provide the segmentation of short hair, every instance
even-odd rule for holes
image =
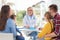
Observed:
[[[32,7],[28,7],[27,10],[31,8],[32,10],[33,8]]]
[[[58,10],[58,8],[56,4],[53,4],[49,6],[49,8],[54,10],[56,13]]]
[[[15,19],[16,15],[11,15],[10,17],[11,19]]]

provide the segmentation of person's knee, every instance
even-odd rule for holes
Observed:
[[[25,38],[23,37],[21,37],[21,40],[25,40]]]
[[[17,36],[16,39],[19,40],[24,40],[26,39],[22,36]]]

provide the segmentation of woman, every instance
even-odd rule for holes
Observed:
[[[14,21],[9,17],[13,14],[12,13],[11,9],[9,5],[3,5],[1,9],[0,22],[0,33],[13,33],[14,39],[15,40],[16,40],[16,30]]]
[[[40,33],[38,33],[38,38],[42,38],[43,37],[47,34],[51,33],[53,28],[53,24],[51,19],[52,19],[50,14],[48,13],[50,12],[46,12],[44,16],[45,16],[45,19],[47,23],[44,25],[44,27]],[[43,38],[46,40],[53,40],[50,38]]]

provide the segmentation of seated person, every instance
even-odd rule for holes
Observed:
[[[3,5],[1,9],[0,22],[0,33],[13,33],[13,39],[16,40],[16,32],[15,25],[14,20],[13,22],[11,18],[10,20],[10,16],[12,15],[12,11],[9,5]]]
[[[0,33],[12,33],[13,35],[13,39],[16,40],[17,32],[16,32],[16,26],[15,26],[15,23],[14,20],[11,19],[10,17],[13,14],[11,9],[9,5],[3,5],[1,9],[1,15],[0,15]],[[22,38],[18,40],[22,40]],[[20,37],[19,37],[20,38]],[[24,39],[23,40],[24,40]]]
[[[25,28],[30,29],[35,29],[37,27],[36,24],[36,17],[34,16],[33,9],[34,8],[30,7],[28,8],[27,9],[27,14],[25,16],[23,20],[24,26]],[[34,39],[35,37],[37,34],[37,32],[36,31],[32,32],[31,32],[30,36],[34,36]]]
[[[51,19],[52,19],[51,14],[50,16],[49,12],[46,12],[44,16],[47,23],[44,25],[44,27],[40,33],[38,33],[38,38],[42,38],[43,37],[47,34],[51,33],[53,28],[53,23]],[[53,40],[50,38],[43,38],[46,40]]]
[[[29,28],[32,27],[36,28],[36,18],[33,12],[33,11],[32,7],[28,7],[30,8],[27,8],[27,13],[24,18],[23,21],[25,28]]]
[[[18,34],[16,38],[18,40],[24,40],[24,38],[22,34],[17,27],[17,25],[15,25],[16,27],[16,31],[20,33],[20,37]],[[13,14],[13,16],[12,14],[10,18],[14,21],[16,22],[16,15]]]

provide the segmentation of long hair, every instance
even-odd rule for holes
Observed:
[[[52,17],[50,14],[50,12],[46,12],[45,15],[46,16],[47,14],[47,19],[51,26],[51,32],[55,31],[54,30],[54,28],[52,28],[52,23],[50,23],[54,21],[51,21]]]
[[[47,19],[50,24],[51,24],[52,15],[51,17],[50,12],[46,12],[44,16],[47,16]]]
[[[3,31],[5,28],[6,23],[9,16],[10,8],[10,6],[8,5],[3,5],[1,9],[0,21],[0,31]]]
[[[46,12],[44,15],[44,16],[48,15],[47,16],[48,21],[50,19],[52,19],[52,15],[51,17],[50,12]]]

